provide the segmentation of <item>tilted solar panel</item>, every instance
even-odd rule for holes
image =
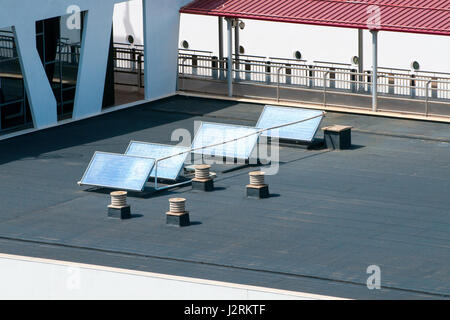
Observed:
[[[159,159],[185,152],[186,153],[158,162],[157,167],[157,171],[156,173],[159,178],[170,180],[176,180],[178,177],[188,154],[187,152],[190,148],[186,147],[166,145],[151,143],[131,141],[125,153],[127,155],[146,157],[154,159]],[[155,178],[156,165],[154,166],[150,176]]]
[[[264,132],[260,135],[278,138],[311,142],[316,134],[323,119],[323,112],[319,110],[312,110],[295,108],[271,106],[267,105],[262,113],[256,126],[257,128],[264,129],[270,128],[317,116],[316,118],[307,121],[292,125]]]
[[[84,174],[80,184],[93,186],[104,187],[115,189],[135,191],[142,191],[149,177],[150,173],[153,168],[155,163],[155,159],[100,152],[96,152]]]
[[[233,158],[240,159],[249,159],[258,139],[257,129],[255,128],[243,126],[215,123],[202,122],[195,136],[192,148],[194,149],[220,143],[249,135],[248,137],[224,144],[199,150],[193,151],[195,153],[199,154]]]

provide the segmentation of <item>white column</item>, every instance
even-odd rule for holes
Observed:
[[[372,36],[373,63],[372,70],[372,111],[376,112],[378,108],[378,30],[371,30]]]
[[[180,19],[179,9],[183,6],[192,0],[143,0],[144,40],[144,62],[145,84],[145,97],[148,101],[173,95],[176,93],[177,81],[179,35]]]
[[[358,56],[359,60],[358,67],[358,73],[361,74],[364,72],[364,48],[363,31],[362,29],[358,29]],[[364,85],[363,86],[364,77],[365,76],[362,75],[358,76],[358,81],[360,81],[360,84],[358,90],[362,89]]]
[[[218,17],[218,31],[219,39],[218,37],[219,43],[219,77],[222,81],[223,77],[223,76],[224,62],[223,64],[224,55],[223,44],[224,46],[223,37],[223,17]]]
[[[240,53],[239,51],[240,47],[239,26],[239,20],[237,19],[235,19],[235,30],[234,34],[235,36],[234,43],[235,61],[236,61],[235,65],[235,69],[238,70],[240,69],[239,62],[239,57]],[[239,79],[240,75],[239,72],[236,72],[236,79]]]
[[[228,68],[227,72],[228,86],[228,96],[231,97],[233,96],[233,81],[232,77],[233,61],[232,51],[233,47],[232,38],[233,40],[232,31],[232,23],[233,19],[227,18],[227,22],[228,42]]]
[[[84,21],[81,50],[73,115],[73,119],[79,119],[98,114],[102,111],[103,98],[110,46],[114,5],[112,2],[105,2],[101,7],[89,10],[84,17]]]

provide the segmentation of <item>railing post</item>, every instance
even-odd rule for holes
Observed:
[[[72,47],[71,45],[71,56],[72,64],[73,64],[77,63],[75,58],[76,56],[76,50],[73,45]],[[116,50],[113,50],[113,55],[114,67],[116,68],[118,67],[117,62],[118,58],[117,57],[117,48],[113,48]]]
[[[197,75],[198,71],[198,56],[196,55],[192,55],[192,73],[193,75]]]
[[[333,89],[336,87],[335,84],[336,73],[335,72],[336,69],[334,68],[330,68],[329,74],[330,82],[330,88],[334,88]]]
[[[438,82],[437,78],[433,77],[432,80],[431,84],[432,92],[432,97],[435,99],[439,98],[438,97]]]
[[[357,84],[356,84],[358,76],[357,78],[356,74],[357,70],[355,69],[351,69],[350,72],[351,72],[350,76],[351,86],[351,90],[352,92],[356,92],[356,90]]]
[[[372,93],[372,75],[371,77],[372,72],[371,71],[367,71],[367,89],[368,93]]]
[[[212,77],[213,79],[217,79],[218,77],[218,57],[214,56],[211,59]]]
[[[184,59],[183,57],[182,64],[182,72],[183,76],[182,85],[182,90],[185,90],[185,81],[186,77],[185,72],[185,63],[187,59],[186,56]]]
[[[429,80],[426,84],[425,93],[426,97],[425,102],[425,116],[428,117],[429,109],[429,88],[430,84],[432,81],[433,80]]]
[[[281,101],[280,100],[280,72],[282,68],[283,67],[278,67],[277,72],[277,102]]]
[[[395,94],[395,79],[393,74],[391,74],[393,73],[389,74],[388,81],[388,90],[389,94]]]
[[[247,81],[251,81],[251,62],[248,60],[246,60],[245,67],[245,80]]]
[[[268,61],[266,63],[265,71],[266,79],[266,83],[269,84],[270,84],[271,80],[271,63],[272,62]]]
[[[327,75],[331,72],[329,71],[328,71],[324,73],[323,80],[323,104],[325,109],[327,107],[326,92],[327,94],[326,85],[326,79]]]
[[[136,67],[136,50],[137,49],[133,48],[131,50],[131,62],[130,60],[132,67],[132,71],[135,71]]]
[[[142,59],[143,55],[142,54],[138,54],[138,86],[140,90],[142,87]]]
[[[286,78],[286,84],[290,85],[291,83],[292,85],[292,76],[291,78],[292,71],[290,67],[291,66],[290,64],[286,64],[286,70],[285,68]]]
[[[309,65],[309,85],[310,87],[314,87],[314,67],[313,65]]]
[[[415,98],[416,96],[416,81],[413,79],[415,79],[415,75],[413,74],[412,76],[411,74],[410,89],[411,98]]]

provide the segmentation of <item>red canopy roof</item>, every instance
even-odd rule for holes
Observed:
[[[181,13],[186,13],[259,20],[328,26],[367,29],[440,35],[450,35],[450,0],[195,0],[181,9]]]

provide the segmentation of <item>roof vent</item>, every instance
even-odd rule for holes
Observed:
[[[254,198],[259,199],[270,198],[269,187],[265,182],[265,172],[259,171],[249,172],[250,182],[249,186],[248,184],[246,190],[246,194],[248,198]]]
[[[166,224],[179,227],[190,226],[190,221],[189,212],[187,212],[185,207],[186,199],[182,198],[169,198],[170,207],[170,211],[166,213]]]
[[[184,40],[180,43],[182,44],[180,44],[183,49],[189,49],[189,45],[188,41]]]
[[[411,69],[415,71],[419,71],[420,69],[420,63],[417,61],[413,61],[411,64]]]

